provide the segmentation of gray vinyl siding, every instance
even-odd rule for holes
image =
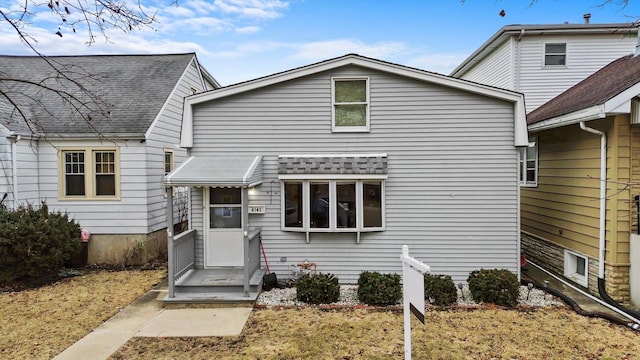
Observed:
[[[514,89],[525,94],[527,112],[531,111],[556,96],[614,60],[623,56],[634,52],[637,41],[637,36],[633,36],[617,34],[608,35],[538,36],[524,37],[521,43],[520,82],[520,88]],[[554,67],[544,66],[544,43],[567,43],[567,65]]]
[[[473,81],[479,83],[507,89],[514,89],[514,67],[515,63],[514,42],[512,37],[501,45],[481,62],[464,74],[463,79]]]
[[[433,273],[453,275],[455,281],[465,281],[470,271],[481,268],[506,268],[517,272],[518,222],[517,154],[514,145],[514,104],[377,71],[351,66],[208,102],[194,107],[194,145],[191,155],[263,155],[264,182],[250,199],[250,204],[266,205],[266,215],[249,215],[250,226],[262,227],[263,243],[272,268],[279,276],[286,277],[289,266],[306,260],[318,263],[318,271],[335,273],[343,282],[355,282],[361,271],[399,272],[401,247],[408,244],[412,255],[430,265]],[[312,233],[307,245],[304,233],[280,231],[280,183],[277,179],[279,154],[383,153],[388,154],[388,177],[385,188],[386,214],[386,231],[362,233],[360,243],[356,244],[356,234]],[[369,76],[371,130],[367,133],[331,133],[331,76]],[[199,189],[193,189],[193,226],[202,232],[202,204]],[[198,264],[202,265],[202,249],[199,243]]]
[[[37,205],[43,200],[47,200],[46,196],[43,196],[40,191],[40,185],[38,182],[39,175],[38,162],[38,155],[41,146],[41,142],[24,138],[17,142],[16,150],[17,166],[18,182],[17,186],[18,192],[18,205],[23,205],[32,204]]]
[[[164,171],[164,155],[165,149],[172,149],[174,154],[174,168],[178,167],[186,158],[187,154],[186,149],[179,148],[183,106],[184,97],[191,95],[191,88],[202,91],[202,81],[194,61],[189,64],[180,80],[167,100],[159,117],[152,127],[146,141],[146,155],[147,161],[145,167],[147,172],[148,208],[148,233],[166,228],[166,202],[163,183]],[[177,220],[177,208],[173,218]]]
[[[95,234],[147,234],[147,203],[145,173],[145,145],[136,140],[123,142],[73,141],[41,143],[40,150],[40,184],[41,196],[46,199],[50,209],[67,212],[86,229]],[[58,163],[57,150],[54,146],[60,149],[71,147],[118,147],[120,159],[120,200],[59,200],[58,191]]]

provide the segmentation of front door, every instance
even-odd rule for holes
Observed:
[[[208,232],[206,237],[204,246],[205,256],[205,267],[242,267],[244,264],[243,260],[244,256],[242,222],[242,192],[241,188],[209,188],[208,215]]]

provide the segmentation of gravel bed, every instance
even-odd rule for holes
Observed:
[[[269,291],[263,291],[259,296],[255,304],[269,307],[280,306],[305,306],[309,304],[296,300],[296,287],[282,289],[276,288]],[[541,290],[534,288],[530,290],[525,286],[520,286],[519,304],[527,306],[560,306],[564,304],[561,300]],[[358,285],[340,285],[340,298],[338,302],[331,304],[334,305],[350,306],[365,305],[358,301],[357,296]],[[468,288],[465,284],[462,290],[458,289],[458,300],[457,305],[462,306],[477,305],[473,300]]]

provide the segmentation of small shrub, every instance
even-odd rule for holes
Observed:
[[[424,274],[424,289],[425,299],[430,303],[437,306],[449,306],[455,304],[457,301],[458,296],[456,287],[450,276],[446,275],[438,275]]]
[[[475,301],[480,302],[492,303],[497,305],[506,306],[516,306],[519,293],[519,283],[515,274],[505,269],[482,269],[471,272],[467,280],[471,294]]]
[[[13,210],[0,209],[0,263],[0,283],[12,283],[26,281],[31,281],[55,277],[68,261],[80,251],[80,225],[73,220],[69,219],[68,215],[59,212],[49,213],[47,205],[43,203],[39,208],[29,205]]]
[[[327,304],[337,302],[340,296],[340,288],[338,278],[331,274],[305,274],[298,280],[297,289],[297,300],[313,304]]]
[[[383,274],[376,272],[371,272],[365,271],[360,274],[358,281],[358,291],[357,293],[359,301],[369,305],[381,306],[397,304],[402,297],[401,277],[397,274]]]

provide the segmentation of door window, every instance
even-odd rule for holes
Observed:
[[[240,188],[211,188],[210,193],[210,228],[241,228],[242,224],[242,196]]]

